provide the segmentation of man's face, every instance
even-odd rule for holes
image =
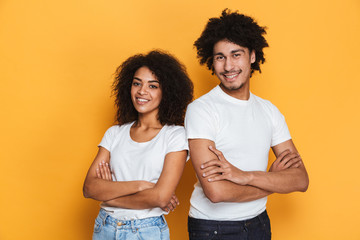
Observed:
[[[249,87],[249,82],[251,71],[251,64],[255,62],[255,51],[249,52],[249,49],[236,44],[225,39],[218,42],[214,45],[214,51],[213,64],[214,72],[221,82],[222,86],[229,91],[235,91],[241,89],[245,86]]]

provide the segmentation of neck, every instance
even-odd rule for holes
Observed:
[[[241,86],[237,89],[231,89],[225,88],[220,82],[220,87],[224,92],[232,97],[236,98],[240,100],[247,100],[250,98],[249,81],[248,81],[243,85]]]
[[[159,120],[158,121],[158,116],[157,112],[155,116],[155,114],[140,114],[138,115],[138,119],[135,124],[134,127],[145,128],[162,128],[162,126]]]

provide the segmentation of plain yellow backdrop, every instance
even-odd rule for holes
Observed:
[[[255,74],[251,80],[251,92],[273,102],[285,116],[294,141],[304,160],[310,176],[310,184],[308,192],[269,196],[268,209],[272,223],[273,240],[328,239],[360,239],[360,229],[358,225],[360,188],[359,172],[360,100],[360,46],[360,0],[249,1],[237,0],[127,1],[111,0],[107,1],[79,0],[48,1],[42,0],[0,0],[0,134],[0,170],[0,240],[23,239],[90,239],[94,221],[99,209],[98,202],[82,197],[82,184],[87,171],[97,151],[97,146],[107,128],[114,123],[114,111],[111,85],[116,67],[130,55],[160,48],[171,52],[186,65],[190,76],[194,82],[196,99],[219,83],[205,67],[199,65],[193,43],[200,34],[209,18],[219,16],[222,9],[229,8],[253,16],[260,25],[267,25],[269,48],[265,49],[266,59],[262,74]],[[181,205],[167,217],[173,240],[187,239],[186,223],[190,196],[195,180],[193,169],[189,161],[177,191]],[[271,162],[275,158],[270,154]]]

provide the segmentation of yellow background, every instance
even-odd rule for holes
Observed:
[[[273,239],[360,239],[359,214],[360,181],[358,172],[360,167],[359,149],[360,63],[360,0],[316,1],[312,0],[298,1],[185,0],[179,1],[118,1],[71,0],[55,1],[0,0],[0,7],[0,134],[0,170],[0,239],[90,239],[95,218],[99,209],[97,201],[82,197],[82,186],[85,175],[97,151],[97,146],[105,131],[114,122],[114,109],[110,88],[116,67],[130,55],[159,48],[170,51],[186,65],[190,76],[194,82],[196,98],[213,88],[218,81],[206,68],[199,65],[192,44],[199,36],[209,17],[217,17],[224,8],[236,9],[255,18],[260,24],[268,27],[267,39],[271,48],[265,49],[267,62],[262,66],[263,73],[254,75],[251,81],[252,92],[273,102],[285,116],[294,141],[306,164],[310,178],[309,190],[305,193],[269,196],[268,209],[272,223]],[[187,239],[186,223],[190,196],[195,179],[192,165],[188,163],[177,191],[181,204],[176,211],[167,217],[173,240]]]

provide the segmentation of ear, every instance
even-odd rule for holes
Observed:
[[[255,50],[252,50],[250,54],[250,58],[252,64],[253,63],[256,61],[256,57]]]

